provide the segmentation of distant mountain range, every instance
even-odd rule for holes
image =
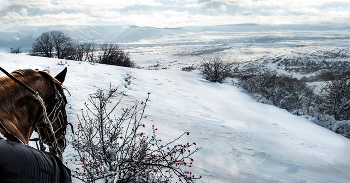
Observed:
[[[0,47],[13,47],[30,48],[37,37],[41,35],[44,32],[55,30],[64,32],[72,38],[74,42],[85,42],[102,43],[106,42],[111,43],[137,43],[143,40],[158,40],[168,36],[180,35],[182,41],[186,40],[186,36],[190,36],[187,39],[191,39],[191,35],[198,33],[212,32],[216,32],[216,34],[231,32],[257,32],[278,31],[282,30],[311,31],[342,30],[350,30],[350,27],[342,26],[320,25],[274,25],[240,24],[238,25],[210,26],[196,27],[166,28],[141,27],[135,26],[77,26],[67,25],[45,26],[16,26],[4,31],[0,31]]]

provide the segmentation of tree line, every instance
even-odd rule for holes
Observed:
[[[98,45],[91,43],[74,43],[71,37],[61,31],[49,31],[41,34],[35,41],[32,46],[32,50],[30,54],[33,56],[54,57],[61,59],[73,60],[78,61],[84,61],[92,63],[97,63],[113,65],[128,67],[135,67],[135,63],[130,60],[129,54],[123,51],[117,44],[109,43],[105,43]]]

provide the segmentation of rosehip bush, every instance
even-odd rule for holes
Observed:
[[[111,116],[112,112],[120,105],[122,97],[120,97],[115,105],[109,108],[112,98],[118,97],[122,93],[118,93],[116,89],[109,89],[108,91],[100,90],[90,96],[89,100],[90,104],[85,104],[87,110],[82,112],[81,119],[78,115],[78,129],[73,135],[72,141],[73,147],[77,152],[71,160],[76,168],[72,170],[72,176],[85,182],[93,182],[102,179],[106,182],[165,182],[194,182],[202,177],[192,173],[191,169],[195,162],[191,156],[200,149],[195,142],[183,144],[175,143],[184,135],[190,135],[187,131],[177,138],[169,142],[165,142],[157,137],[156,132],[158,129],[153,126],[149,133],[145,132],[148,125],[140,122],[147,117],[143,115],[149,99],[150,92],[144,102],[136,102],[131,108],[122,108],[119,117]],[[109,112],[106,108],[110,109]]]

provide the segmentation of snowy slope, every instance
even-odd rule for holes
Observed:
[[[198,182],[327,182],[350,182],[350,158],[350,140],[312,123],[304,118],[292,115],[286,111],[273,106],[256,102],[239,89],[231,85],[212,83],[202,79],[197,73],[193,73],[174,70],[144,70],[102,65],[92,65],[85,63],[70,61],[62,61],[65,65],[60,65],[57,59],[33,57],[22,55],[16,55],[0,52],[0,66],[9,71],[21,68],[28,68],[49,69],[54,76],[65,67],[69,67],[65,85],[72,95],[68,97],[67,109],[69,121],[73,123],[77,123],[77,117],[83,108],[89,93],[93,93],[98,88],[107,89],[111,83],[113,87],[118,87],[128,95],[124,97],[124,102],[132,104],[134,100],[144,100],[147,96],[147,92],[151,92],[151,101],[146,111],[147,119],[144,124],[149,127],[154,124],[159,130],[159,135],[166,140],[173,139],[188,130],[191,134],[180,141],[182,142],[195,142],[203,148],[194,155],[195,162],[192,171],[203,176]],[[133,76],[131,83],[127,88],[123,87],[123,78],[128,72]],[[70,145],[63,154],[66,161],[70,159],[74,153],[73,149]]]

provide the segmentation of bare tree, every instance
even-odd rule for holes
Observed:
[[[94,52],[94,46],[90,43],[82,43],[78,44],[68,43],[67,44],[64,48],[61,54],[61,58],[68,59],[66,60],[84,61],[88,61],[91,59],[93,62],[94,55],[93,50]]]
[[[83,61],[83,58],[85,62],[88,59],[90,51],[92,50],[92,43],[78,43],[80,44],[76,44],[72,47],[74,47],[74,60],[79,61]]]
[[[207,61],[204,62],[200,65],[201,73],[205,78],[205,79],[210,81],[212,82],[216,82],[220,83],[228,77],[229,77],[232,71],[232,68],[234,64],[233,62],[227,62],[222,60],[218,57],[214,57],[216,58],[211,58]]]
[[[84,47],[84,43],[79,43],[81,44],[77,44],[74,46],[75,50],[75,54],[76,56],[74,60],[78,61],[82,61],[83,59],[85,48]]]
[[[13,48],[11,46],[10,51],[10,53],[18,54],[21,53],[20,48],[21,47]]]
[[[103,43],[100,48],[102,52],[102,53],[99,57],[99,63],[113,65],[121,66],[126,67],[134,67],[134,63],[130,60],[128,53],[126,53],[120,49],[118,45],[110,43]]]
[[[32,55],[37,55],[39,54],[45,57],[51,57],[53,56],[53,52],[56,51],[56,54],[58,58],[66,58],[73,59],[70,57],[75,57],[73,53],[75,50],[72,43],[71,42],[71,38],[67,35],[60,31],[52,31],[50,32],[45,32],[36,39],[32,46]]]
[[[94,59],[95,55],[94,54],[95,49],[95,45],[91,43],[87,43],[87,44],[85,52],[85,61],[87,61],[91,63],[94,63]]]
[[[71,46],[71,38],[67,35],[65,34],[61,31],[51,31],[50,34],[52,39],[52,43],[55,48],[55,49],[57,53],[57,57],[61,59],[61,58],[65,58],[61,56],[63,55],[67,55],[68,54],[63,52],[66,51],[66,53],[69,49],[66,48],[69,46]]]
[[[33,47],[32,52],[34,54],[43,54],[44,57],[52,57],[52,53],[54,45],[53,44],[51,36],[49,32],[46,32],[44,33],[36,39],[32,46]]]
[[[350,79],[339,79],[337,80],[327,81],[327,85],[322,88],[322,102],[320,105],[321,110],[325,113],[334,116],[335,120],[348,120],[350,117]]]
[[[157,129],[153,125],[151,135],[144,132],[147,127],[141,121],[147,117],[144,114],[147,104],[148,98],[143,102],[136,102],[131,108],[122,108],[119,116],[112,118],[111,114],[120,104],[122,98],[119,98],[114,106],[108,107],[107,105],[111,103],[111,99],[118,96],[117,90],[113,89],[107,91],[99,90],[89,97],[90,104],[85,104],[88,110],[87,112],[83,112],[82,119],[79,119],[78,130],[73,136],[73,146],[78,154],[73,161],[77,168],[71,172],[74,177],[86,182],[95,182],[96,180],[103,179],[107,182],[169,182],[174,180],[181,182],[193,182],[201,177],[193,174],[190,170],[193,165],[194,159],[190,157],[201,148],[196,148],[196,143],[176,144],[174,143],[184,135],[189,135],[188,131],[179,137],[169,142],[165,142],[158,138],[156,134]]]
[[[63,51],[62,49],[60,57],[61,59],[72,60],[78,60],[79,56],[77,50],[77,45],[74,44],[69,42],[69,44],[68,42],[64,48],[63,46]]]

